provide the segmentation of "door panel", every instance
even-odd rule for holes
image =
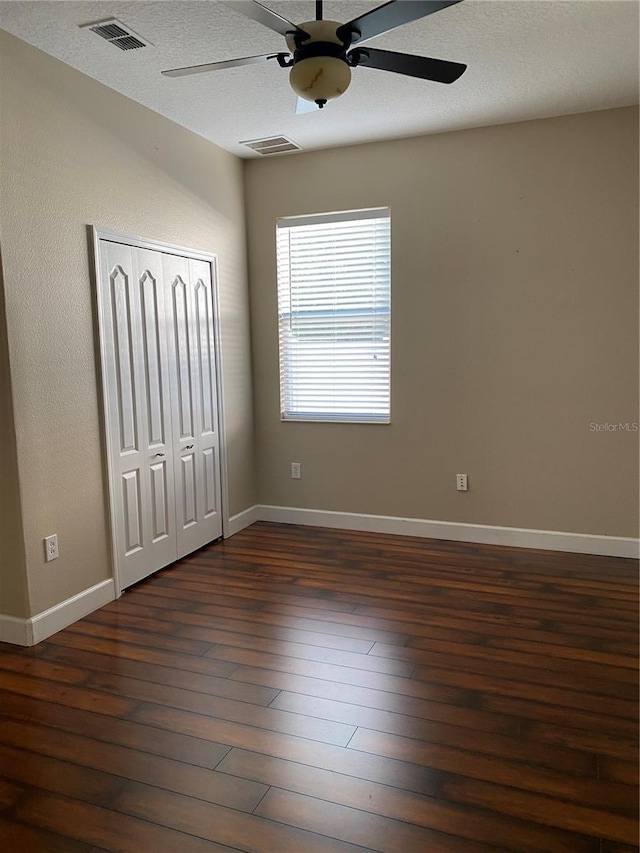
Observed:
[[[200,392],[196,433],[197,445],[200,455],[200,469],[203,481],[203,516],[211,539],[222,535],[220,445],[218,430],[218,409],[216,375],[216,359],[213,310],[214,304],[211,267],[208,263],[191,259],[189,263],[189,271],[194,297],[193,303],[194,317],[190,327],[193,331],[196,341],[198,387]]]
[[[145,373],[147,385],[146,394],[148,421],[148,446],[166,445],[166,432],[164,418],[164,397],[166,382],[163,381],[162,370],[162,354],[160,342],[161,337],[159,311],[160,311],[159,300],[162,295],[159,291],[160,284],[146,268],[141,278],[142,325],[144,338]]]
[[[142,447],[144,462],[143,514],[145,535],[144,546],[148,556],[145,574],[137,577],[133,575],[124,585],[129,585],[176,560],[175,494],[174,471],[169,462],[171,451],[171,405],[167,351],[165,290],[161,253],[134,247],[132,251],[138,300],[140,305],[140,321],[141,339],[139,351],[141,380],[138,405],[144,411],[144,425]]]
[[[125,472],[122,476],[124,520],[124,539],[125,555],[129,556],[143,549],[143,527],[140,488],[140,471],[136,470]]]
[[[216,413],[214,409],[213,394],[215,378],[213,374],[215,362],[210,331],[213,322],[210,303],[211,296],[208,288],[200,277],[195,284],[195,298],[194,302],[195,316],[195,330],[197,342],[200,397],[200,423],[202,435],[215,432],[215,423]]]
[[[152,520],[152,539],[154,543],[161,539],[169,536],[172,526],[169,522],[168,508],[173,502],[169,496],[167,486],[167,464],[165,459],[164,461],[150,465],[150,485]]]
[[[213,307],[210,266],[207,262],[196,262],[178,256],[164,255],[163,262],[165,280],[170,283],[167,309],[169,316],[169,356],[172,394],[177,403],[173,408],[174,439],[173,446],[176,462],[176,476],[183,485],[178,494],[178,557],[187,554],[222,535],[222,522],[219,508],[220,472],[207,471],[207,460],[204,453],[217,447],[217,413],[215,391],[215,356],[213,333]],[[213,457],[218,464],[217,452]]]
[[[134,373],[132,353],[134,349],[132,322],[130,307],[132,297],[130,277],[119,263],[112,268],[109,278],[113,315],[113,332],[115,339],[114,344],[116,359],[114,380],[116,384],[118,407],[118,419],[120,427],[120,454],[138,451],[138,435],[134,394]],[[126,266],[131,271],[130,259]]]
[[[182,276],[176,274],[171,283],[171,292],[173,327],[173,342],[176,358],[176,378],[180,417],[178,434],[180,439],[193,440],[193,419],[194,411],[192,363],[188,326],[190,312],[189,305],[189,291],[187,283]],[[176,258],[175,262],[186,268],[186,259]]]
[[[181,557],[206,544],[201,540],[198,525],[201,501],[198,492],[198,481],[197,468],[194,456],[196,441],[194,430],[197,402],[196,398],[197,390],[194,379],[192,341],[189,331],[192,297],[188,279],[189,275],[188,262],[186,258],[170,255],[163,255],[164,278],[167,285],[165,295],[168,329],[168,355],[172,408],[172,452],[176,483],[177,556]]]
[[[205,494],[204,515],[205,519],[218,512],[218,494],[216,474],[217,462],[215,448],[209,448],[203,451],[204,465]]]
[[[182,491],[180,507],[182,510],[182,516],[179,523],[183,529],[187,529],[197,523],[197,506],[198,502],[197,497],[196,472],[195,457],[192,452],[180,456],[179,461],[181,473]]]
[[[175,514],[173,472],[167,465],[167,427],[170,423],[165,327],[166,323],[163,293],[161,257],[158,253],[136,249],[107,241],[100,242],[101,283],[100,301],[103,344],[103,361],[111,470],[116,555],[122,588],[128,586],[176,559]]]

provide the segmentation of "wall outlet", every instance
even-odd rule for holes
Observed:
[[[291,462],[291,479],[301,479],[301,463],[297,462]]]
[[[461,474],[456,474],[456,489],[459,491],[468,491],[468,477],[466,473]]]
[[[58,558],[58,547],[57,534],[53,534],[44,538],[45,554],[45,561],[49,562]]]

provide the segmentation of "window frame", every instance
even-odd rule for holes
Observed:
[[[391,208],[383,207],[283,217],[278,217],[276,221],[276,280],[278,355],[278,370],[280,405],[280,421],[284,423],[383,424],[387,425],[391,423],[391,347],[392,313],[391,285],[392,281],[391,262]],[[388,337],[386,353],[388,368],[386,388],[387,394],[387,411],[383,414],[330,413],[324,416],[315,412],[292,414],[285,409],[285,368],[283,364],[283,350],[286,344],[282,334],[282,320],[280,267],[279,262],[279,229],[290,229],[307,225],[317,225],[355,221],[363,221],[368,219],[388,219],[389,245],[388,260],[389,266],[388,289],[388,311],[384,314],[388,317],[386,333]]]

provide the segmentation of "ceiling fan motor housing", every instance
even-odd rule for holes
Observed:
[[[337,34],[338,28],[342,26],[339,22],[322,20],[306,22],[300,25],[300,29],[309,34],[310,38],[301,41],[293,34],[287,37],[287,44],[293,55],[293,63],[290,73],[290,84],[298,96],[306,100],[315,101],[321,108],[328,101],[338,97],[346,91],[351,81],[351,72],[347,59],[346,52],[349,46]]]

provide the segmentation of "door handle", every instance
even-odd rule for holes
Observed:
[[[184,450],[188,450],[193,449],[194,445],[192,444],[188,445],[187,445],[182,449]]]
[[[154,457],[163,457],[166,455],[163,453],[157,452],[159,453],[154,454]]]

